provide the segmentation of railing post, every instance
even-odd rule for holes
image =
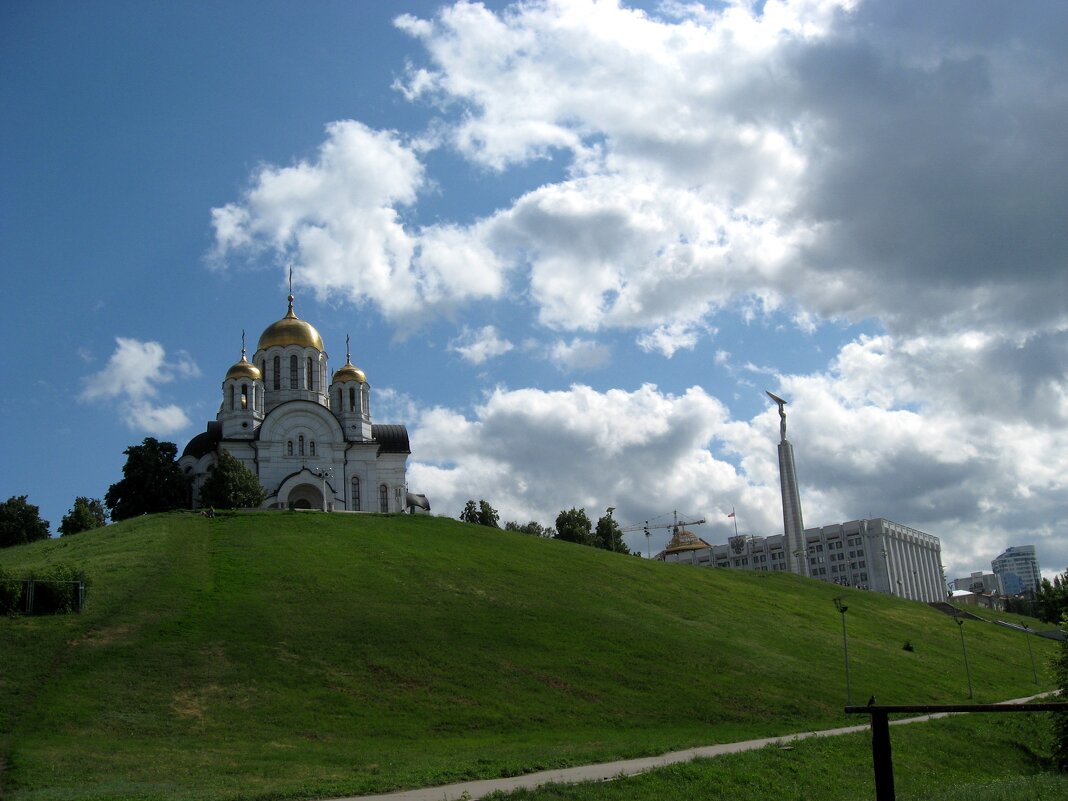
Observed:
[[[876,794],[876,801],[895,801],[895,795],[888,713],[884,711],[871,711],[872,747]]]

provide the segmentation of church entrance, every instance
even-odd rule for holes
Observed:
[[[289,492],[286,504],[289,508],[302,509],[312,509],[321,510],[323,507],[323,496],[320,488],[310,483],[304,483],[295,487]]]

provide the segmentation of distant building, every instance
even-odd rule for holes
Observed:
[[[845,586],[871,590],[925,602],[946,600],[939,538],[882,518],[853,521],[804,530],[807,574],[812,578]],[[706,566],[771,571],[789,571],[784,534],[761,537],[731,537],[726,545],[710,545],[690,532],[681,530],[657,557],[663,561]]]
[[[981,571],[971,572],[970,576],[953,579],[949,583],[949,590],[956,592],[961,591],[969,593],[988,594],[996,593],[1001,594],[996,575],[992,573],[985,573]]]
[[[1010,547],[991,562],[992,568],[999,584],[999,592],[1003,595],[1033,594],[1038,590],[1041,578],[1039,565],[1033,545]]]

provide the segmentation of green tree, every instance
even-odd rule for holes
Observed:
[[[499,513],[485,500],[479,500],[478,524],[499,529]]]
[[[596,547],[620,553],[629,554],[629,549],[623,540],[621,528],[611,515],[606,514],[597,521],[594,537]]]
[[[199,500],[201,506],[227,509],[260,507],[266,496],[258,477],[239,460],[224,449],[220,449],[217,462],[208,468],[208,474],[201,486]]]
[[[40,518],[39,507],[28,503],[27,496],[13,496],[0,505],[0,547],[7,547],[49,538],[49,522]]]
[[[487,501],[481,500],[477,503],[473,500],[468,500],[459,517],[461,521],[490,527],[499,528],[499,514]]]
[[[102,502],[98,499],[79,496],[75,501],[73,506],[63,518],[59,527],[60,534],[66,536],[105,526],[107,522],[107,514]]]
[[[189,481],[177,465],[177,448],[174,443],[164,442],[149,437],[144,439],[142,444],[131,446],[124,451],[127,456],[122,479],[109,487],[104,499],[114,522],[141,515],[168,511],[189,506]]]
[[[516,521],[508,521],[505,525],[506,530],[513,531],[541,538],[553,537],[556,533],[552,528],[543,526],[539,523],[535,521],[531,521],[525,524],[520,524]]]
[[[584,509],[579,510],[574,507],[567,511],[561,511],[555,520],[556,533],[555,538],[585,545],[593,545],[592,525]]]
[[[1040,586],[1036,594],[1037,612],[1039,618],[1045,622],[1054,623],[1059,623],[1068,612],[1068,569],[1064,574],[1054,577],[1053,583],[1045,578],[1041,580]]]
[[[464,508],[461,512],[459,516],[460,521],[474,524],[478,524],[479,509],[475,501],[469,499],[466,503]]]

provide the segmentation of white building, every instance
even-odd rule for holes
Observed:
[[[187,444],[178,464],[193,480],[194,504],[209,467],[214,464],[222,447],[258,476],[267,495],[264,508],[320,508],[355,511],[396,512],[404,509],[406,489],[406,460],[411,451],[405,426],[372,424],[370,386],[363,371],[354,366],[348,353],[345,364],[330,377],[326,351],[317,329],[294,314],[292,294],[286,316],[264,329],[251,363],[242,347],[241,359],[228,370],[222,382],[222,402],[215,421]]]
[[[925,602],[945,600],[946,596],[938,538],[885,519],[852,521],[805,530],[805,552],[794,556],[806,559],[808,575],[812,578],[841,585],[876,591]],[[685,563],[703,566],[728,567],[767,571],[789,571],[784,535],[761,537],[731,537],[728,544],[710,546],[690,533],[688,542],[683,536],[658,555],[663,561]]]
[[[972,573],[967,577],[962,577],[954,579],[949,582],[949,589],[954,592],[964,592],[982,594],[989,594],[993,593],[1000,594],[1000,590],[996,575],[992,573],[984,573],[980,570]]]
[[[1042,579],[1034,545],[1010,547],[991,562],[992,569],[998,580],[1000,594],[1010,596],[1037,592]]]

